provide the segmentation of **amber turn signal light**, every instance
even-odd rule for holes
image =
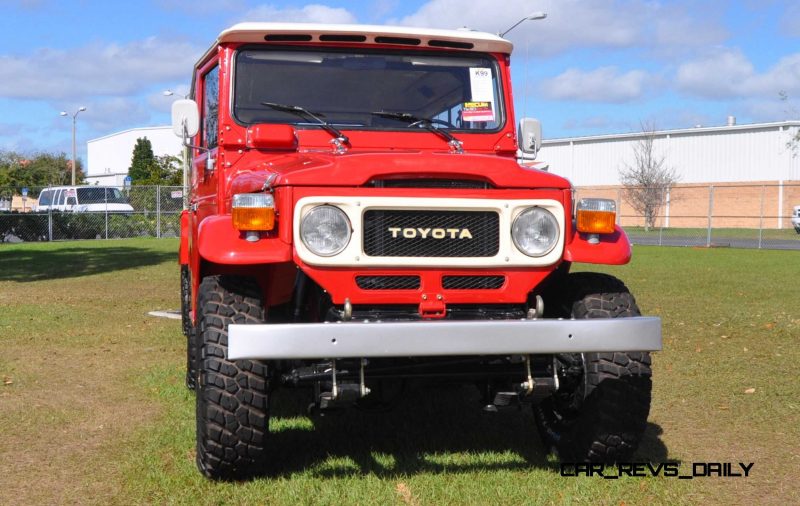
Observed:
[[[268,194],[237,194],[233,196],[232,209],[232,219],[234,228],[243,231],[269,231],[274,229],[275,225],[275,218],[274,199],[272,195]]]
[[[587,198],[579,201],[576,208],[576,227],[579,232],[594,234],[609,234],[614,232],[616,219],[616,204],[613,200],[605,199],[591,199]]]

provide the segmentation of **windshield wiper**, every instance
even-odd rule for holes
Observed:
[[[462,149],[463,143],[445,129],[435,126],[435,122],[442,121],[429,118],[418,117],[408,113],[383,111],[375,111],[370,114],[385,118],[394,119],[408,123],[409,127],[419,126],[432,132],[447,140],[451,148],[456,152],[461,153]],[[447,123],[443,121],[441,123]]]
[[[342,132],[321,118],[321,114],[312,112],[298,106],[281,104],[269,102],[261,102],[261,104],[279,111],[291,113],[299,116],[313,119],[325,130],[335,137],[340,142],[343,144],[349,144],[349,138]]]

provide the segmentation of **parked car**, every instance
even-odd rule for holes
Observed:
[[[798,205],[793,207],[792,215],[791,218],[791,222],[794,228],[799,235],[800,233],[800,205]]]
[[[94,212],[132,212],[133,208],[120,190],[114,187],[98,186],[65,186],[48,188],[41,192],[36,210],[43,211]]]

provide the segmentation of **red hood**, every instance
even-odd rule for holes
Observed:
[[[468,179],[488,182],[496,188],[542,188],[565,189],[570,188],[569,181],[559,176],[535,169],[521,167],[515,160],[491,155],[415,152],[361,153],[337,155],[322,153],[294,153],[264,161],[248,168],[243,167],[231,175],[232,193],[257,191],[261,189],[269,173],[277,173],[278,177],[272,186],[362,186],[374,179]],[[245,159],[241,165],[247,164]]]

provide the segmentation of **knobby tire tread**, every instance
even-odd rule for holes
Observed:
[[[262,362],[247,360],[227,361],[227,326],[232,323],[263,323],[265,317],[259,285],[250,278],[230,276],[213,276],[204,278],[199,291],[199,306],[201,313],[198,327],[202,340],[200,373],[197,395],[197,465],[203,474],[213,479],[232,480],[247,478],[261,471],[267,462],[266,448],[269,416],[267,365]]]
[[[651,361],[649,352],[607,352],[603,353],[584,353],[580,357],[584,367],[583,382],[577,388],[571,401],[556,405],[559,393],[534,408],[540,433],[548,446],[555,447],[562,461],[577,462],[617,462],[630,459],[636,450],[645,430],[650,406],[652,382]],[[575,273],[568,276],[566,286],[556,304],[560,304],[562,312],[577,319],[631,317],[641,315],[634,298],[620,280],[608,275],[592,273]]]

